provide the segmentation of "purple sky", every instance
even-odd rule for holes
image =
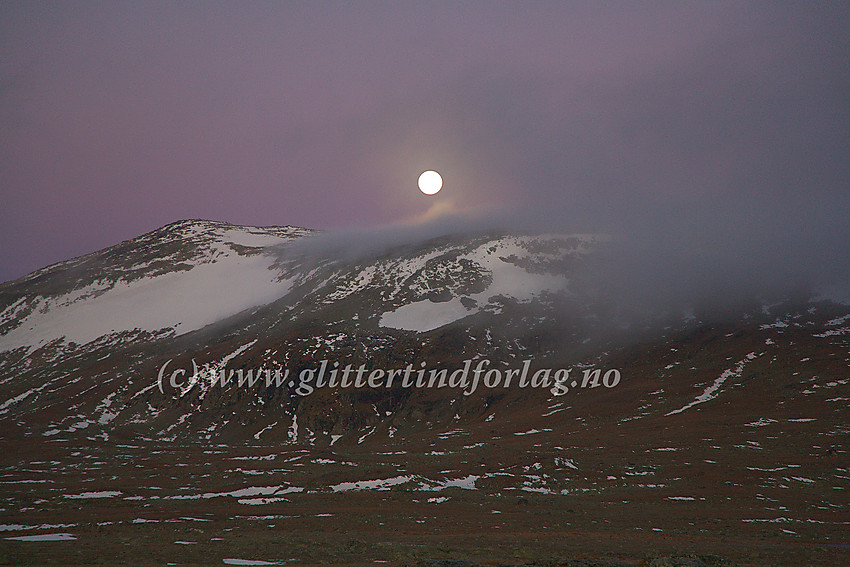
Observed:
[[[773,253],[826,264],[850,242],[849,5],[820,3],[668,2],[627,3],[363,2],[47,3],[6,1],[0,4],[0,281],[131,238],[178,219],[206,218],[253,225],[287,224],[326,229],[364,228],[416,222],[444,214],[514,218],[571,231],[650,226],[653,239],[700,234],[694,246],[713,242],[706,234],[724,234],[724,246],[773,244]],[[432,198],[415,189],[420,171],[433,168],[444,174],[444,190]]]

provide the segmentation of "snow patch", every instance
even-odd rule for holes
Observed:
[[[4,538],[7,540],[24,541],[37,542],[60,541],[68,541],[78,539],[74,535],[67,533],[56,533],[54,534],[43,534],[23,536],[9,537]]]
[[[730,378],[740,376],[746,363],[756,359],[755,353],[749,353],[745,358],[738,362],[736,366],[732,369],[725,370],[703,393],[696,397],[696,399],[679,409],[669,412],[664,415],[668,416],[680,413],[694,406],[712,399],[717,396],[717,392],[726,380]]]
[[[429,331],[443,326],[463,318],[471,314],[458,298],[454,298],[446,302],[434,302],[430,300],[425,300],[406,304],[393,311],[383,313],[380,318],[379,325],[384,327],[423,332]]]

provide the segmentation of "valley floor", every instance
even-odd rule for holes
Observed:
[[[624,423],[622,433],[601,443],[589,428],[567,434],[541,429],[482,440],[484,430],[448,429],[433,442],[368,444],[320,449],[295,447],[86,441],[5,442],[0,463],[0,564],[27,564],[293,564],[408,565],[433,560],[463,560],[487,564],[562,563],[577,559],[609,561],[598,565],[649,565],[651,559],[666,556],[702,556],[703,565],[837,565],[850,561],[846,500],[850,475],[824,471],[847,470],[829,453],[816,456],[790,438],[776,439],[773,447],[757,447],[743,439],[701,437],[654,445],[630,443],[634,430]],[[658,436],[675,438],[675,430]]]

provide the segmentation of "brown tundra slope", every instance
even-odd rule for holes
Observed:
[[[846,454],[850,392],[850,306],[805,295],[740,302],[734,310],[676,309],[641,317],[625,316],[584,277],[604,239],[588,236],[494,234],[447,237],[385,249],[344,253],[304,229],[240,227],[207,221],[185,221],[89,256],[62,263],[0,286],[0,562],[7,564],[261,564],[516,565],[840,565],[850,562],[850,460]],[[317,387],[323,360],[327,371],[350,369],[351,384]]]

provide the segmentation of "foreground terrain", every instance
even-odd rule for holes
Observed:
[[[778,565],[837,565],[848,562],[848,495],[850,475],[847,458],[847,354],[826,336],[816,345],[803,344],[810,331],[756,324],[732,336],[722,327],[674,338],[676,347],[658,344],[621,349],[608,361],[623,368],[623,380],[616,388],[579,389],[559,398],[530,391],[500,399],[488,407],[398,431],[388,422],[327,446],[253,442],[166,442],[140,438],[18,437],[4,439],[0,475],[3,496],[1,560],[7,564],[121,563],[144,564],[223,564],[237,560],[291,564],[413,564],[434,559],[513,564],[597,560],[640,566],[660,557],[702,557],[703,564]],[[20,541],[46,534],[59,541]],[[794,347],[816,356],[802,362]],[[708,397],[704,395],[722,375],[727,377]]]

